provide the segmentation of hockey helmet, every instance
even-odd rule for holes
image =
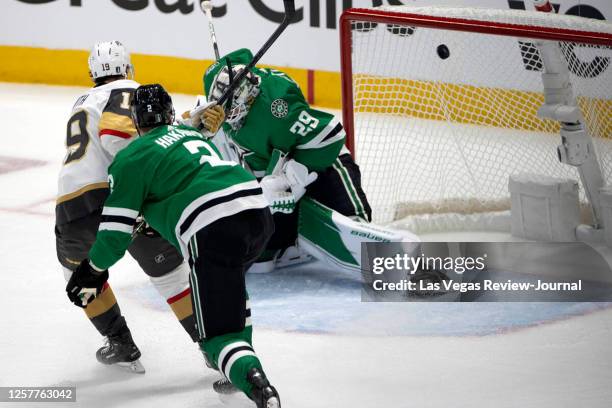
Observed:
[[[157,84],[141,85],[136,89],[132,100],[131,109],[133,119],[138,129],[151,128],[159,126],[172,124],[174,120],[174,110],[171,97],[161,85]]]
[[[246,69],[246,65],[254,58],[249,49],[243,48],[230,53],[209,67],[204,75],[204,91],[208,97],[208,101],[216,101],[220,99],[234,79],[241,72]],[[251,106],[259,94],[259,87],[261,83],[261,78],[252,71],[249,71],[246,76],[233,91],[231,105],[227,101],[225,104],[225,121],[234,129],[239,129]]]
[[[102,42],[95,44],[89,56],[88,63],[91,77],[96,83],[105,78],[115,76],[125,76],[123,77],[133,76],[134,71],[130,59],[130,55],[120,41],[111,41],[109,42]]]
[[[244,119],[248,113],[251,105],[259,94],[260,90],[260,78],[254,73],[249,71],[247,75],[233,91],[232,96],[231,105],[226,101],[226,122],[234,129],[240,128]],[[233,79],[245,69],[247,65],[240,64],[232,66],[225,66],[217,73],[213,80],[208,93],[208,101],[217,101],[225,93]]]

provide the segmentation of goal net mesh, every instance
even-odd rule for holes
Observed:
[[[343,79],[352,83],[355,153],[362,172],[364,188],[373,207],[374,220],[381,223],[431,214],[474,214],[508,210],[510,206],[508,180],[511,174],[532,173],[579,180],[577,169],[558,162],[556,146],[560,144],[559,123],[537,117],[537,111],[544,101],[542,90],[542,61],[533,39],[417,26],[352,20],[350,32],[350,44],[343,44],[343,52],[351,52],[352,77]],[[605,179],[610,180],[612,173],[612,47],[561,41],[560,46],[568,63],[573,90],[595,144]],[[453,8],[384,7],[376,10],[554,28],[612,33],[612,25],[600,21],[532,12]],[[580,200],[587,202],[581,185]]]

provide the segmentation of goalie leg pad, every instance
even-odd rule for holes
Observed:
[[[306,197],[301,202],[299,214],[298,241],[300,246],[316,258],[335,268],[339,268],[358,272],[362,272],[361,261],[361,244],[365,242],[402,242],[404,253],[418,255],[420,248],[420,241],[417,236],[407,231],[401,231],[374,225],[370,223],[358,222],[327,207],[310,198]]]

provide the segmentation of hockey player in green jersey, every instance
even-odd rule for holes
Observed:
[[[251,344],[252,329],[244,275],[246,270],[262,253],[273,231],[273,221],[261,188],[255,178],[235,162],[223,161],[215,147],[203,138],[197,130],[186,126],[173,126],[174,112],[170,97],[160,85],[144,85],[135,90],[131,111],[140,137],[117,154],[109,169],[110,194],[105,203],[96,240],[87,258],[79,265],[67,290],[71,301],[77,303],[95,297],[108,277],[107,269],[121,258],[129,245],[137,215],[141,214],[154,229],[181,251],[191,268],[190,280],[194,312],[200,336],[200,346],[210,364],[216,368],[260,407],[281,407],[278,393],[269,383]]]
[[[226,106],[226,119],[223,130],[232,149],[238,153],[238,160],[266,185],[271,186],[267,191],[277,190],[280,196],[270,202],[274,214],[276,230],[267,249],[265,257],[260,264],[272,268],[274,258],[279,257],[285,249],[295,244],[297,238],[298,211],[292,211],[304,194],[322,205],[321,210],[329,209],[340,215],[367,223],[371,218],[371,210],[361,184],[360,170],[345,147],[345,132],[341,124],[333,115],[310,107],[296,82],[279,70],[255,68],[251,69],[247,76],[233,93],[232,106]],[[252,53],[246,49],[241,49],[227,55],[208,68],[204,76],[204,89],[209,102],[218,100],[238,73],[252,60]]]

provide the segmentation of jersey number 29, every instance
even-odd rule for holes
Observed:
[[[298,120],[291,126],[290,131],[295,134],[302,136],[306,136],[319,125],[319,120],[314,117],[305,110],[299,114]]]

